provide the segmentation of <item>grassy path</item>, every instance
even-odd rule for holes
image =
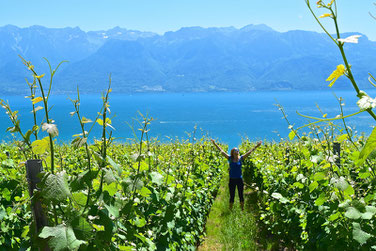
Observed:
[[[229,201],[228,178],[224,178],[215,201],[213,205],[206,224],[206,231],[207,235],[198,249],[200,251],[208,250],[212,251],[217,250],[258,250],[256,242],[257,229],[253,213],[252,213],[250,205],[251,201],[247,195],[247,190],[245,190],[245,207],[244,211],[240,210],[238,197],[237,193],[233,210],[229,210]]]

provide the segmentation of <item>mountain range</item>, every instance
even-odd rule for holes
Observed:
[[[223,91],[236,92],[262,90],[310,90],[329,89],[328,84],[325,80],[342,60],[340,52],[331,39],[322,33],[298,30],[283,32],[278,32],[267,26],[262,25],[249,25],[239,29],[233,27],[215,28],[188,27],[175,31],[167,32],[162,35],[150,32],[144,32],[116,27],[109,30],[84,32],[79,28],[48,28],[41,26],[22,28],[10,25],[0,27],[0,94],[28,94],[28,88],[25,78],[32,82],[31,74],[23,64],[19,56],[31,61],[39,75],[45,72],[44,83],[49,84],[49,68],[45,58],[55,67],[62,61],[66,60],[55,74],[53,93],[74,93],[79,85],[80,92],[89,93],[101,92],[107,87],[110,75],[114,92],[124,93],[145,92],[200,92]],[[362,89],[372,87],[368,82],[368,73],[376,73],[376,42],[371,41],[363,34],[358,44],[346,44],[345,49],[355,77]],[[351,88],[351,84],[345,77],[341,77],[334,85],[335,90]],[[343,37],[360,33],[346,33]]]

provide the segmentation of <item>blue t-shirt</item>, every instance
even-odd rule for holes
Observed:
[[[240,156],[239,160],[237,162],[233,162],[230,155],[230,158],[229,156],[228,160],[230,167],[229,174],[230,178],[242,178],[242,171],[241,167],[242,167],[243,156]]]

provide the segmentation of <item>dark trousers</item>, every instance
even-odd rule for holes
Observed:
[[[230,203],[232,203],[234,202],[235,194],[235,190],[237,186],[239,198],[240,202],[244,202],[243,192],[244,188],[243,178],[230,178],[229,183],[230,199]]]

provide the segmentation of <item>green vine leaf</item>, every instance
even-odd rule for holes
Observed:
[[[65,250],[77,250],[81,247],[79,246],[87,242],[80,240],[78,240],[75,235],[73,230],[70,226],[66,226],[61,224],[55,227],[44,227],[42,231],[39,235],[40,238],[46,238],[53,237],[47,241],[50,247],[51,248],[56,251]]]
[[[315,181],[313,182],[309,185],[309,189],[310,191],[311,192],[317,188],[318,187],[318,183],[319,182]]]
[[[296,135],[295,131],[291,131],[288,136],[290,140],[293,140],[294,139]]]
[[[290,201],[284,197],[279,193],[272,193],[272,194],[271,196],[276,199],[280,201],[280,202],[284,204]]]
[[[372,132],[367,141],[364,147],[360,153],[357,163],[359,165],[363,165],[364,162],[372,151],[376,148],[376,127],[375,127]]]
[[[362,245],[364,245],[371,236],[372,238],[372,235],[368,233],[363,231],[360,227],[360,224],[355,222],[353,224],[353,238]]]
[[[49,148],[49,137],[46,137],[40,140],[36,140],[31,144],[32,148],[32,151],[36,154],[44,154]]]
[[[61,173],[53,174],[48,174],[46,175],[48,176],[43,179],[44,180],[42,188],[42,191],[43,197],[49,200],[57,202],[62,202],[68,198],[69,196],[70,198],[70,192],[68,184],[67,177],[65,172],[59,172]]]
[[[143,187],[140,191],[140,195],[144,197],[147,197],[152,193],[147,187]]]
[[[347,218],[352,219],[359,219],[361,216],[361,214],[356,208],[352,207],[348,207],[346,212],[345,215]]]
[[[161,173],[155,172],[151,172],[150,174],[152,182],[158,185],[161,185],[162,184],[164,179],[163,175],[159,174]]]
[[[76,149],[77,149],[81,147],[87,142],[87,138],[84,138],[78,137],[74,139],[71,143],[75,150]]]

